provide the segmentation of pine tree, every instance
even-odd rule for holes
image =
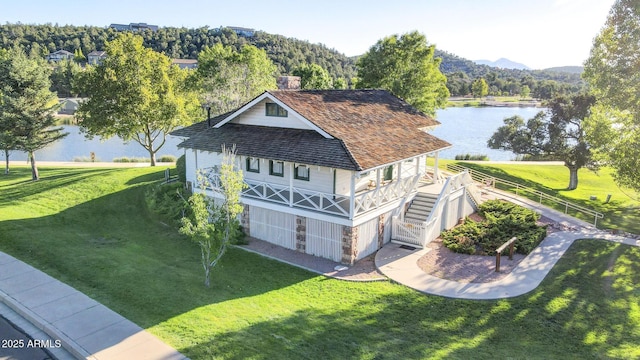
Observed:
[[[5,150],[21,150],[27,152],[31,164],[33,180],[39,180],[39,175],[35,158],[35,152],[67,135],[66,133],[62,133],[62,128],[54,128],[55,123],[54,112],[59,107],[56,95],[50,91],[49,68],[42,60],[28,58],[22,49],[14,48],[8,52],[6,56],[0,57],[0,132],[5,140]]]

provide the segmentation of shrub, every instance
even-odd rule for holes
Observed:
[[[176,161],[176,168],[179,181],[183,183],[186,183],[186,164],[185,155],[181,155]]]
[[[184,194],[184,184],[180,182],[174,182],[167,184],[161,184],[149,187],[145,194],[145,200],[149,211],[158,215],[163,219],[171,223],[176,226],[179,224],[180,218],[184,216],[187,208],[185,200],[189,196]]]
[[[116,163],[139,163],[150,162],[150,158],[142,157],[130,157],[122,156],[124,157],[114,158],[112,161]]]
[[[493,255],[496,249],[511,238],[516,236],[515,251],[525,255],[531,252],[546,236],[546,226],[536,226],[536,222],[541,216],[533,211],[511,203],[499,200],[491,200],[480,205],[478,212],[485,219],[480,223],[466,220],[464,224],[442,233],[443,244],[452,251],[460,253]]]
[[[99,162],[101,161],[100,158],[96,157],[92,161],[91,157],[83,156],[76,156],[78,157],[74,157],[72,161],[75,162]]]
[[[162,155],[158,160],[158,162],[169,162],[171,163],[176,162],[176,157],[172,155]]]
[[[489,159],[490,158],[486,155],[480,154],[475,155],[469,154],[459,154],[455,156],[455,160],[462,160],[481,161],[488,161]]]

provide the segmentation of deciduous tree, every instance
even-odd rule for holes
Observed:
[[[365,53],[357,62],[358,76],[357,88],[384,88],[421,111],[430,115],[435,115],[436,109],[445,107],[449,92],[446,86],[447,79],[439,70],[441,58],[434,58],[435,46],[428,44],[425,36],[417,32],[412,32],[400,36],[394,35],[380,40]]]
[[[156,162],[156,153],[164,144],[168,133],[179,126],[190,124],[198,105],[196,95],[187,89],[185,84],[188,70],[183,70],[173,65],[168,57],[143,46],[141,37],[128,33],[123,33],[106,45],[107,56],[102,63],[94,67],[88,66],[86,71],[82,72],[75,83],[77,92],[88,95],[88,99],[80,104],[76,116],[88,137],[99,136],[103,138],[109,138],[116,135],[126,141],[133,140],[148,151],[152,167]]]
[[[472,84],[472,89],[473,97],[476,98],[481,98],[487,95],[488,93],[489,87],[487,83],[484,78],[477,78]]]
[[[595,169],[599,166],[591,151],[590,145],[582,122],[591,115],[591,107],[596,102],[593,96],[585,94],[580,94],[569,97],[558,97],[549,102],[549,112],[541,112],[526,122],[519,116],[514,116],[504,120],[504,125],[497,130],[488,141],[488,146],[493,149],[509,150],[517,154],[528,155],[537,158],[550,159],[563,161],[570,172],[568,190],[575,190],[578,185],[578,170],[584,167]]]
[[[239,52],[232,47],[218,43],[211,47],[207,47],[198,56],[198,68],[196,74],[196,83],[202,93],[201,98],[203,105],[211,108],[214,114],[220,114],[235,109],[267,90],[276,88],[276,67],[268,57],[265,51],[250,45],[244,45]]]
[[[50,69],[42,59],[30,59],[20,48],[15,48],[0,56],[0,141],[6,156],[6,166],[5,173],[8,173],[8,150],[21,150],[27,152],[31,166],[33,180],[39,180],[39,173],[36,163],[35,152],[67,135],[62,132],[62,128],[56,128],[54,114],[59,106],[56,95],[49,90],[51,84],[49,79]]]
[[[333,82],[327,70],[316,64],[303,64],[292,71],[292,75],[301,77],[301,89],[310,90],[316,89],[320,90],[333,88]]]
[[[222,151],[223,155],[219,174],[214,185],[201,171],[197,174],[200,191],[193,194],[188,200],[191,216],[181,218],[180,233],[188,237],[199,245],[201,252],[201,260],[205,275],[205,286],[210,287],[210,273],[212,268],[216,266],[225,253],[229,244],[237,234],[238,223],[237,216],[241,213],[243,208],[240,202],[240,197],[244,186],[242,170],[238,169],[234,149],[227,149],[223,146]],[[223,201],[222,206],[215,206],[213,199],[206,196],[205,189],[210,190],[222,195]]]
[[[637,78],[640,71],[640,0],[617,0],[612,6],[604,27],[594,40],[590,55],[586,62],[583,76],[589,83],[598,100],[598,110],[594,112],[589,129],[590,136],[598,143],[597,150],[602,160],[615,169],[614,178],[621,185],[640,190],[640,83]]]

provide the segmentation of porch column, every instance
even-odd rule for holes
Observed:
[[[355,171],[351,173],[350,193],[350,202],[349,219],[353,219],[355,215],[354,211],[355,207],[355,179],[356,173]]]
[[[375,197],[376,206],[379,206],[380,204],[380,198],[379,194],[381,179],[381,169],[379,168],[377,169],[376,170],[376,190],[374,195]]]
[[[402,174],[402,165],[403,161],[400,161],[398,164],[398,171],[396,183],[395,187],[396,189],[396,193],[397,195],[397,191],[400,185],[401,178]]]
[[[439,152],[436,152],[435,154],[434,171],[434,180],[438,181],[439,177],[438,170],[438,160]]]
[[[289,182],[289,206],[292,207],[293,207],[293,188],[294,168],[294,163],[290,163]]]

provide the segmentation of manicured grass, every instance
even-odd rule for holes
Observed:
[[[237,249],[232,248],[212,274],[212,288],[204,288],[198,248],[148,214],[143,199],[145,187],[163,178],[162,169],[41,169],[42,180],[31,183],[28,168],[15,168],[10,176],[0,176],[0,249],[27,262],[72,285],[152,332],[193,359],[452,359],[537,358],[541,359],[634,358],[640,357],[640,248],[592,240],[577,241],[537,290],[514,299],[491,301],[455,300],[421,294],[392,282],[353,283],[329,279]]]
[[[578,174],[579,181],[577,190],[566,190],[569,179],[569,170],[563,165],[529,165],[514,163],[508,164],[474,163],[456,162],[461,165],[544,192],[599,212],[605,215],[604,219],[598,221],[598,227],[602,228],[622,230],[640,235],[640,194],[628,189],[621,189],[613,182],[612,169],[604,168],[595,173],[587,169],[581,169]],[[593,218],[570,210],[569,214],[580,218],[593,224]],[[612,195],[610,201],[606,203],[608,194]],[[564,212],[563,206],[557,209]],[[595,196],[596,200],[591,200],[591,196]],[[553,204],[542,202],[549,206]],[[532,199],[538,201],[538,197]]]

